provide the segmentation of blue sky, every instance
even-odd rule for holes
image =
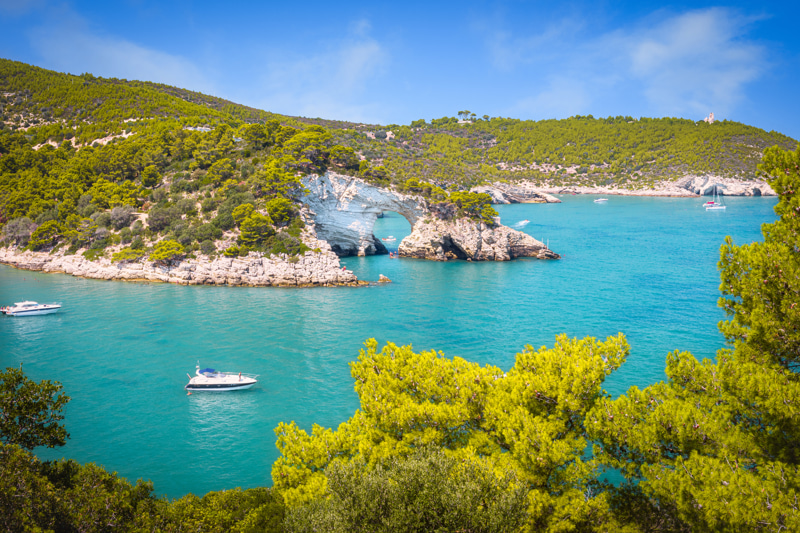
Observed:
[[[713,111],[718,119],[734,120],[800,138],[800,33],[796,29],[800,6],[799,2],[730,2],[725,4],[624,2],[469,2],[234,2],[122,0],[108,2],[27,0],[0,0],[0,56],[63,72],[155,81],[212,94],[243,104],[283,114],[389,124],[454,115],[464,109],[477,114],[539,120],[591,114],[597,117],[622,115],[700,119]]]

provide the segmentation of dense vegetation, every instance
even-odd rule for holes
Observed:
[[[309,250],[303,242],[302,176],[332,170],[456,206],[450,212],[493,224],[495,214],[488,196],[468,192],[471,186],[488,181],[525,179],[547,186],[609,184],[638,188],[689,173],[707,173],[752,178],[763,149],[776,144],[791,149],[794,141],[782,135],[727,121],[711,124],[675,119],[573,117],[569,119],[534,122],[459,113],[461,120],[451,117],[414,121],[410,126],[379,126],[281,116],[191,91],[154,83],[61,74],[0,58],[0,244],[45,251],[58,249],[93,259],[104,256],[116,261],[150,261],[167,263],[189,255],[301,254]]]
[[[154,262],[168,263],[191,254],[241,256],[252,252],[295,255],[309,250],[301,238],[304,224],[299,200],[304,193],[301,176],[331,169],[388,186],[391,181],[385,168],[360,157],[353,149],[337,143],[331,130],[180,89],[149,83],[61,74],[0,59],[0,242],[42,252],[62,248],[68,254],[80,252],[90,260],[105,255],[115,261],[137,261],[145,257]],[[459,214],[494,222],[489,196],[463,192],[452,199],[439,187],[435,201],[453,201]],[[430,196],[430,188],[405,189]]]
[[[173,501],[153,497],[151,484],[139,480],[134,486],[94,465],[79,465],[71,461],[41,462],[27,451],[39,445],[63,445],[60,410],[67,400],[58,384],[32,382],[13,367],[0,374],[0,503],[0,524],[5,530],[100,531],[369,531],[373,532],[420,531],[618,531],[641,532],[708,531],[800,531],[800,374],[800,151],[767,150],[761,167],[779,195],[778,222],[763,225],[764,242],[736,245],[729,239],[721,246],[721,305],[729,317],[719,325],[729,344],[712,360],[699,361],[689,353],[671,353],[665,362],[668,380],[612,398],[602,389],[604,378],[625,363],[629,348],[622,334],[604,340],[557,338],[553,348],[523,348],[510,370],[476,364],[435,351],[416,353],[410,348],[369,340],[351,369],[361,408],[335,430],[315,426],[310,434],[290,422],[275,429],[281,454],[272,467],[273,488],[213,492],[201,498],[192,495]],[[614,485],[604,479],[609,470],[624,479]]]

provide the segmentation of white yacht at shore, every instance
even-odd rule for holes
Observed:
[[[12,306],[7,306],[0,309],[1,313],[11,316],[29,316],[49,314],[55,313],[61,308],[61,304],[40,304],[34,301],[25,301],[21,302],[17,302]]]
[[[188,392],[199,391],[205,391],[218,392],[249,389],[256,384],[258,375],[232,372],[221,372],[211,368],[206,368],[201,370],[199,364],[196,367],[196,376],[194,377],[187,375],[190,379],[189,383],[184,387]]]

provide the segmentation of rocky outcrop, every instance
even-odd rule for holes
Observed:
[[[411,196],[374,186],[360,179],[328,172],[323,176],[308,176],[302,181],[309,192],[303,200],[308,208],[319,238],[327,240],[338,255],[367,255],[387,253],[386,249],[373,234],[374,223],[383,211],[394,211],[405,217],[412,226],[412,233],[399,244],[399,256],[439,260],[459,259],[477,261],[504,261],[520,257],[559,258],[543,244],[524,233],[499,225],[490,227],[485,224],[462,218],[456,219],[452,204],[429,204],[423,197]]]
[[[747,181],[713,176],[687,176],[676,181],[675,185],[699,196],[713,196],[715,187],[719,193],[728,196],[775,196],[776,194],[766,181],[756,179]]]
[[[497,204],[526,203],[560,203],[561,200],[528,184],[524,183],[514,185],[506,183],[493,183],[495,184],[472,187],[472,192],[489,194],[492,198],[492,203]]]
[[[137,281],[162,282],[190,285],[275,286],[285,287],[359,285],[367,283],[358,280],[354,273],[341,267],[338,256],[323,242],[318,242],[320,251],[311,251],[293,258],[282,254],[277,257],[268,257],[252,252],[246,257],[222,257],[211,260],[207,258],[188,259],[169,265],[162,265],[147,261],[115,263],[106,258],[90,261],[79,254],[65,255],[63,251],[54,253],[22,251],[11,248],[0,248],[0,262],[22,269],[49,272],[65,273],[75,276],[95,279]]]
[[[303,183],[309,192],[301,201],[311,210],[310,216],[315,226],[317,236],[329,243],[333,251],[340,256],[386,254],[387,250],[373,234],[373,228],[376,220],[383,211],[394,211],[405,217],[412,226],[427,213],[427,205],[422,197],[408,196],[392,190],[380,188],[353,177],[329,172],[322,176],[310,175],[303,178]]]
[[[522,232],[501,225],[489,227],[485,223],[463,218],[452,220],[442,220],[432,216],[425,219],[420,219],[414,226],[411,234],[402,241],[398,250],[400,256],[443,261],[454,259],[477,261],[505,261],[521,257],[533,257],[541,259],[559,259],[559,255],[549,250],[545,244]]]
[[[590,194],[640,196],[682,197],[712,196],[715,186],[719,193],[728,196],[777,196],[774,191],[765,180],[757,179],[743,179],[727,178],[711,175],[704,175],[700,176],[688,175],[674,181],[665,181],[640,189],[631,189],[612,186],[573,186],[551,187],[537,187],[540,191],[553,194]]]

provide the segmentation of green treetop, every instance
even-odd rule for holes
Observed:
[[[6,444],[14,444],[30,450],[40,446],[52,447],[64,445],[69,435],[60,422],[64,418],[60,411],[71,398],[61,393],[62,385],[46,380],[37,383],[26,377],[21,369],[10,367],[0,374],[0,440]]]

